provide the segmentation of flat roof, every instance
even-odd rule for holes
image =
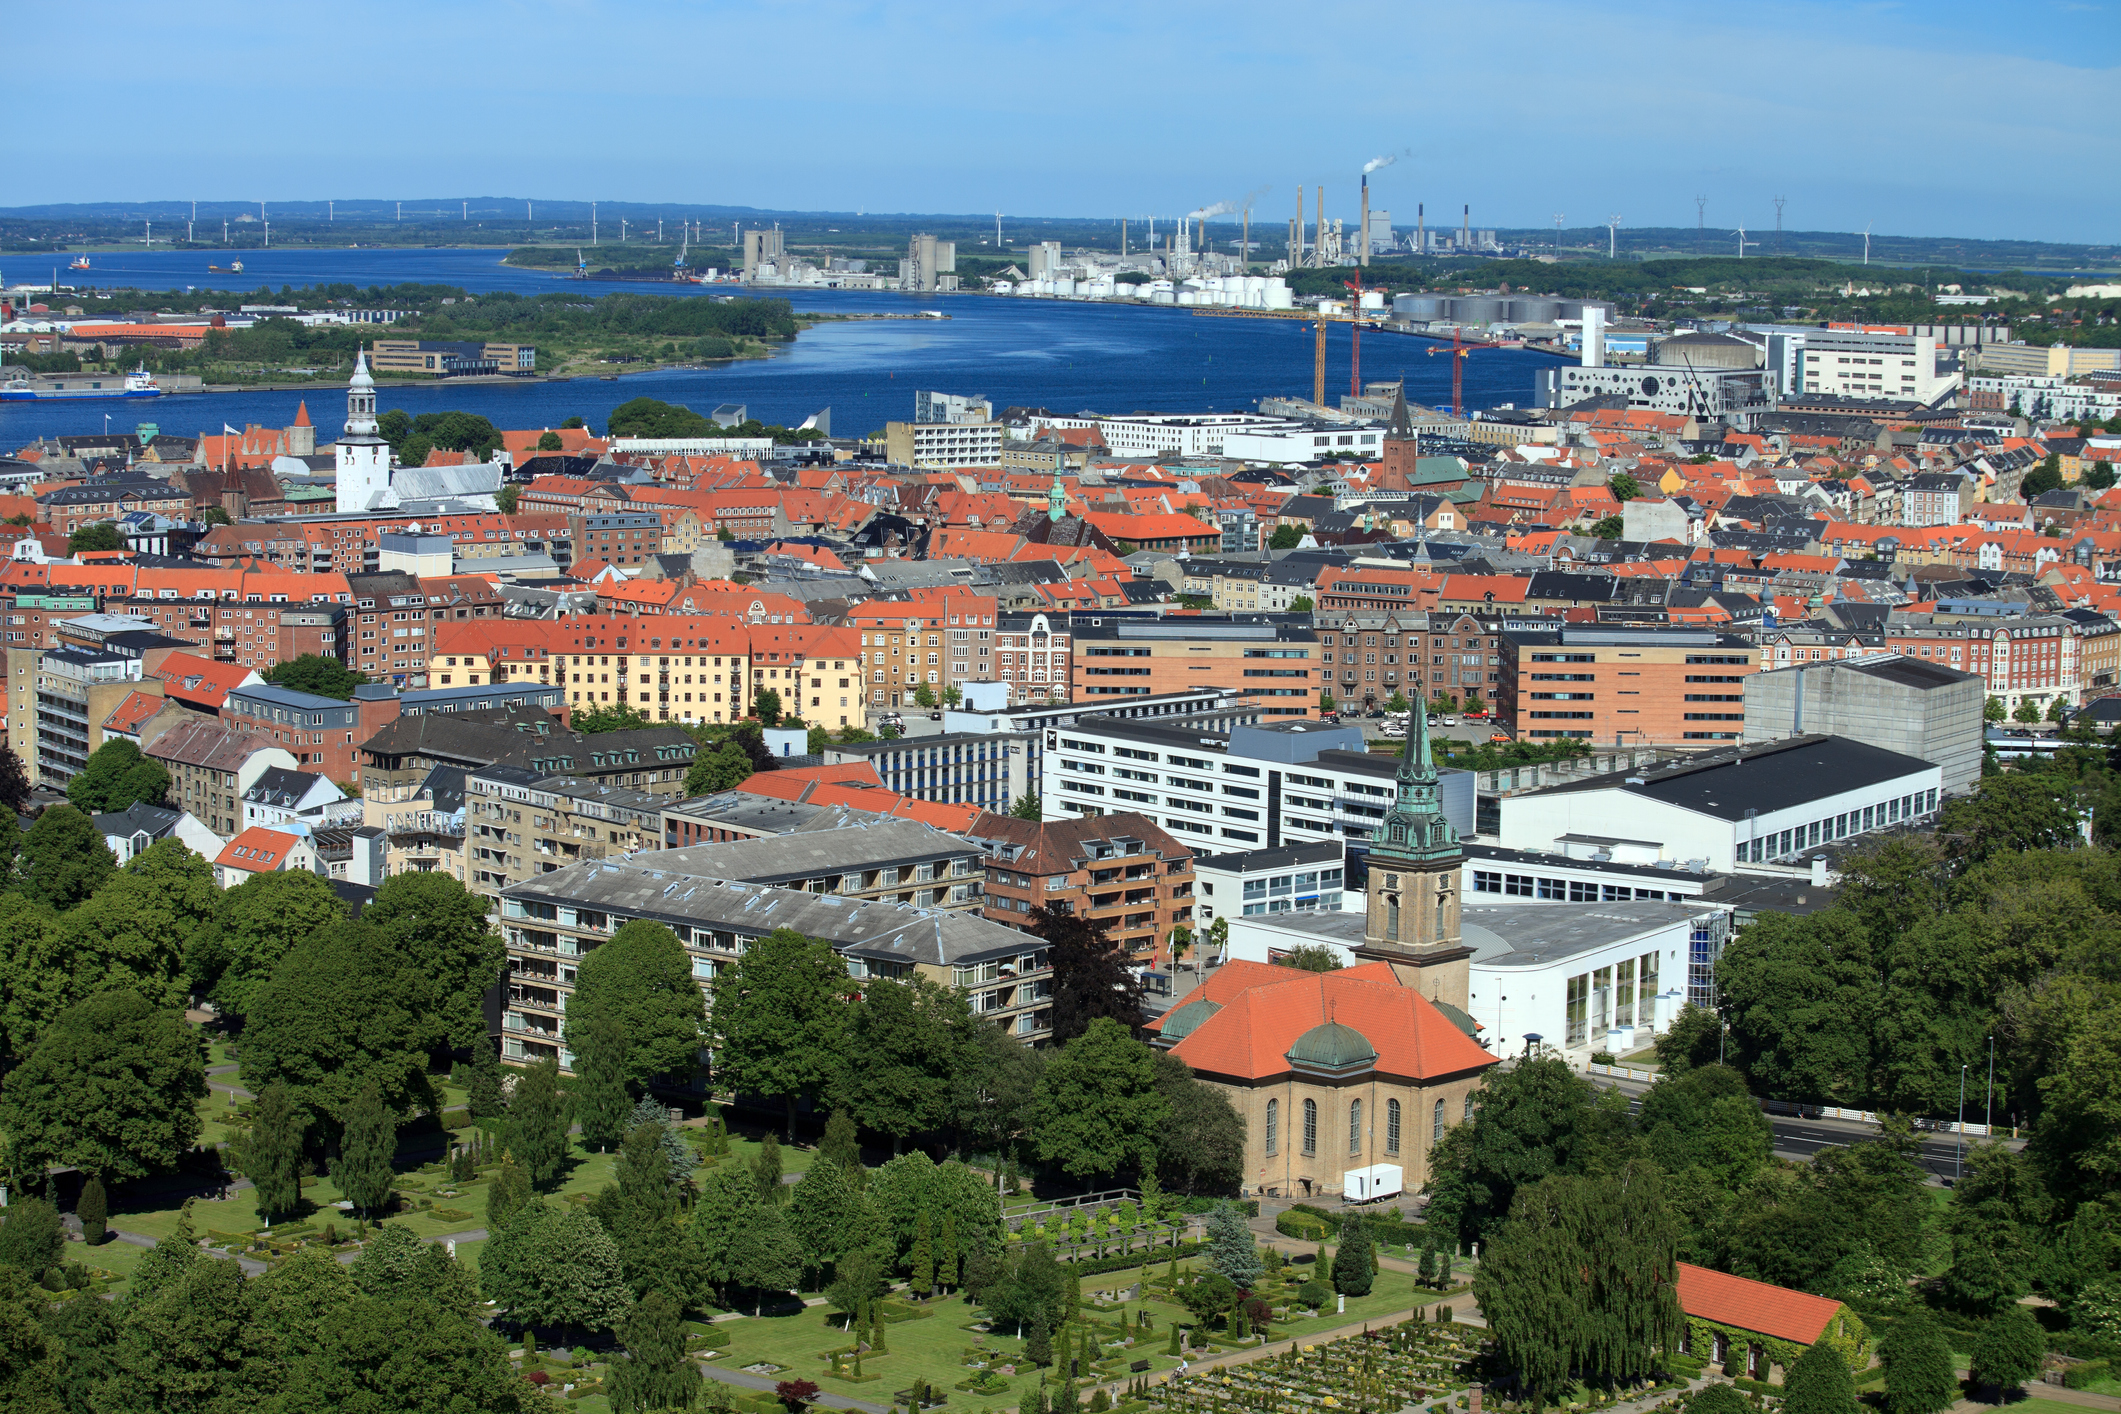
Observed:
[[[1714,906],[1692,901],[1680,902],[1641,900],[1579,905],[1466,905],[1462,910],[1462,939],[1474,952],[1474,964],[1516,968],[1534,967],[1610,946],[1689,922]]]
[[[1592,860],[1580,860],[1551,852],[1517,850],[1470,842],[1461,842],[1461,851],[1470,860],[1544,868],[1572,868],[1603,875],[1615,875],[1672,882],[1691,882],[1699,886],[1718,877],[1701,872]]]
[[[1748,811],[1764,815],[1853,790],[1940,769],[1933,763],[1843,737],[1812,734],[1759,745],[1724,749],[1658,766],[1634,768],[1551,786],[1517,798],[1528,799],[1614,789],[1732,823],[1745,819]]]
[[[1976,675],[1951,668],[1939,662],[1896,654],[1876,654],[1861,658],[1790,664],[1766,670],[1763,676],[1831,670],[1857,673],[1921,690],[1930,690],[1975,680]]]
[[[1247,873],[1291,867],[1301,864],[1317,864],[1343,861],[1345,845],[1339,840],[1290,844],[1272,848],[1193,857],[1195,870],[1212,869],[1234,873]]]

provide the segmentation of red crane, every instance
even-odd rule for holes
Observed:
[[[1463,417],[1462,388],[1462,375],[1465,361],[1473,350],[1461,343],[1461,330],[1454,327],[1451,349],[1431,348],[1426,351],[1430,356],[1448,352],[1452,358],[1452,411],[1454,417]]]
[[[1343,281],[1344,285],[1352,291],[1354,296],[1351,311],[1352,338],[1351,379],[1350,396],[1359,397],[1362,391],[1360,381],[1360,336],[1363,287],[1359,275],[1355,280]]]

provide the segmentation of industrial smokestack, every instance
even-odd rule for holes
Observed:
[[[1367,169],[1361,180],[1360,227],[1358,238],[1360,243],[1359,265],[1366,268],[1370,262],[1371,243],[1368,228],[1369,207],[1368,202]]]
[[[1422,203],[1417,203],[1417,237],[1416,248],[1417,254],[1425,254],[1426,250],[1425,235],[1425,209]]]
[[[1317,187],[1315,207],[1315,221],[1316,235],[1313,245],[1315,265],[1323,269],[1325,255],[1323,246],[1324,228],[1323,201],[1323,184]]]
[[[1302,265],[1303,259],[1304,217],[1304,188],[1300,183],[1297,189],[1297,201],[1289,263],[1292,270]]]
[[[1586,304],[1583,310],[1581,355],[1583,367],[1591,368],[1604,367],[1604,333],[1605,311],[1601,306]]]
[[[1461,249],[1470,249],[1470,208],[1469,203],[1464,206],[1462,214],[1462,224]]]

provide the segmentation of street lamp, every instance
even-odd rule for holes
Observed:
[[[1964,1141],[1964,1092],[1968,1065],[1962,1063],[1962,1069],[1958,1121],[1958,1146],[1955,1156],[1954,1184],[1959,1181],[1965,1146]]]

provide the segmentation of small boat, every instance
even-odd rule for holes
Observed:
[[[244,270],[244,265],[242,261],[238,260],[232,262],[230,266],[225,267],[209,264],[210,273],[228,273],[241,274]]]
[[[75,258],[70,262],[69,268],[73,270],[87,270],[91,268],[91,261],[85,256]]]

